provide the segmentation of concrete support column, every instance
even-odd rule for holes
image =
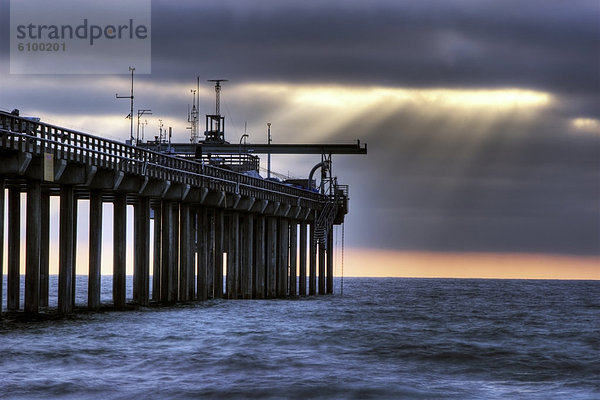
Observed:
[[[212,300],[215,296],[214,294],[215,286],[215,282],[214,277],[216,266],[215,248],[216,242],[216,229],[215,231],[216,223],[215,224],[216,219],[215,210],[213,209],[207,215],[206,227],[207,231],[207,273],[206,277],[207,293],[207,298]]]
[[[103,215],[102,194],[98,191],[90,191],[89,214],[89,264],[88,287],[88,310],[98,311],[100,307],[101,289],[101,266],[102,244],[102,213]]]
[[[145,307],[149,304],[149,251],[150,223],[150,199],[145,197],[140,197],[137,202],[134,209],[134,272],[133,295],[134,302]]]
[[[180,259],[179,266],[179,277],[178,300],[181,301],[188,301],[189,285],[188,279],[189,277],[188,270],[190,266],[189,263],[189,254],[191,250],[189,247],[190,223],[190,212],[189,205],[185,203],[181,203],[180,207],[179,242],[179,255]]]
[[[170,201],[162,200],[161,240],[162,244],[161,248],[160,293],[160,301],[163,303],[169,303],[170,283],[172,282],[172,278],[170,277],[171,265],[173,258],[173,247],[174,243],[173,232],[173,219],[172,204]]]
[[[186,240],[189,249],[188,254],[188,276],[187,278],[188,282],[187,289],[188,287],[188,292],[187,296],[188,300],[194,300],[196,297],[196,267],[197,235],[198,228],[197,225],[197,210],[190,207],[189,212],[190,220],[189,224],[190,228],[190,232],[187,238],[182,238],[182,240]]]
[[[49,269],[50,229],[50,195],[48,191],[42,190],[41,197],[41,218],[40,223],[41,227],[40,260],[40,277],[39,300],[39,307],[48,307],[49,291]]]
[[[179,245],[180,241],[179,234],[180,234],[179,227],[180,223],[179,218],[180,207],[179,203],[173,203],[172,218],[173,224],[172,229],[173,241],[172,256],[170,265],[171,269],[169,275],[170,279],[169,286],[170,290],[169,297],[169,301],[174,304],[178,299],[179,277],[179,263],[180,259],[179,252],[180,250]]]
[[[113,234],[113,302],[116,309],[124,308],[126,304],[126,235],[127,213],[127,201],[125,193],[116,193],[114,201]]]
[[[20,303],[20,222],[21,218],[20,203],[20,190],[17,188],[9,188],[8,198],[8,260],[7,283],[7,311],[15,311],[19,309]]]
[[[200,208],[197,213],[197,254],[196,252],[197,260],[197,300],[203,301],[207,299],[207,289],[208,245],[208,231],[210,228],[208,214],[206,208]]]
[[[306,272],[307,264],[307,223],[303,221],[300,225],[299,252],[299,293],[297,293],[301,296],[306,296],[306,280],[307,276]]]
[[[239,294],[239,250],[240,246],[239,235],[239,214],[235,212],[229,216],[229,233],[228,237],[229,241],[227,263],[227,275],[226,279],[227,283],[227,298],[232,299],[237,299]]]
[[[326,294],[333,294],[334,283],[333,279],[334,275],[334,257],[333,234],[333,226],[329,231],[327,236],[326,273]]]
[[[160,204],[153,207],[154,223],[153,231],[154,229],[153,260],[153,268],[152,291],[152,301],[160,301],[161,285],[161,239],[162,235],[161,222],[161,206]]]
[[[3,297],[3,286],[4,264],[4,234],[5,220],[4,216],[5,212],[5,183],[4,179],[0,179],[0,320],[3,307],[2,301]]]
[[[26,225],[26,265],[25,288],[25,300],[24,309],[26,313],[39,313],[39,307],[40,260],[41,248],[41,184],[37,181],[30,181],[27,185],[27,202]]]
[[[58,313],[65,314],[71,313],[73,308],[72,289],[72,281],[74,265],[72,245],[73,247],[74,207],[74,191],[72,186],[62,186],[60,194],[60,217],[59,240],[59,274],[58,297]]]
[[[224,212],[218,208],[215,212],[215,239],[214,276],[214,298],[223,298],[223,266],[224,232],[225,223],[224,218]]]
[[[289,223],[287,219],[283,218],[279,219],[278,242],[278,276],[277,295],[280,299],[286,297],[288,293],[289,273]]]
[[[325,248],[325,243],[319,239],[318,244],[318,294],[322,295],[325,294],[325,257],[326,253]]]
[[[274,298],[276,295],[276,279],[277,257],[277,219],[274,217],[267,217],[267,225],[266,264],[266,298]]]
[[[253,268],[254,262],[253,258],[254,242],[253,238],[254,236],[254,216],[251,214],[246,214],[244,221],[244,236],[243,234],[244,241],[241,273],[242,277],[242,294],[244,299],[251,299],[253,294]]]
[[[76,279],[77,253],[77,240],[78,208],[78,202],[76,193],[74,193],[73,208],[73,231],[72,258],[73,262],[72,277],[72,297],[73,307],[75,307],[76,293],[76,288],[77,284]]]
[[[266,268],[265,245],[265,217],[261,215],[256,219],[255,230],[256,234],[255,239],[254,259],[253,282],[253,296],[260,299],[264,298],[266,294],[265,285],[265,272]]]
[[[298,225],[296,221],[291,221],[289,229],[289,263],[290,267],[289,269],[290,273],[289,278],[289,292],[290,296],[296,296],[297,290],[297,263],[298,233]]]
[[[313,222],[310,226],[309,249],[309,295],[311,296],[316,294],[316,275],[317,265],[316,267],[317,259],[317,242],[315,236],[315,225]]]

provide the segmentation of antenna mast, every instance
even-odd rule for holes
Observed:
[[[215,82],[216,105],[215,111],[215,115],[220,116],[220,99],[221,85],[219,83],[229,81],[225,79],[216,79],[214,80],[207,80],[210,82]]]
[[[131,92],[130,96],[119,96],[117,92],[116,97],[118,99],[122,98],[126,98],[130,99],[130,113],[126,118],[130,118],[130,138],[129,142],[132,146],[134,144],[133,129],[133,122],[134,100],[134,74],[135,68],[130,66],[129,70],[131,73]]]
[[[191,90],[193,97],[193,105],[191,111],[188,111],[188,121],[191,125],[188,127],[191,131],[190,143],[194,144],[198,143],[199,139],[198,131],[199,113],[199,77],[197,77],[197,88]]]
[[[224,128],[225,122],[224,118],[220,113],[220,102],[221,82],[225,82],[229,80],[223,79],[215,79],[213,80],[207,80],[210,82],[215,82],[215,89],[216,99],[215,114],[211,115],[206,115],[206,119],[205,142],[216,143],[226,143],[224,136]]]

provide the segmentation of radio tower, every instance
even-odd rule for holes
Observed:
[[[190,141],[193,145],[199,142],[198,128],[199,116],[199,77],[197,77],[197,88],[191,90],[193,97],[193,105],[191,110],[192,111],[188,110],[188,121],[191,125],[187,128],[191,130],[191,136]]]

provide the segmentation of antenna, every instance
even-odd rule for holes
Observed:
[[[152,110],[148,109],[138,109],[137,114],[137,124],[136,139],[136,143],[140,142],[140,137],[139,133],[140,129],[140,117],[144,115],[152,115]],[[142,135],[142,142],[143,140],[143,133]]]
[[[225,79],[214,79],[212,80],[208,80],[208,82],[215,82],[216,105],[215,111],[215,115],[220,116],[220,97],[221,87],[220,83],[222,82],[226,82],[229,80]]]
[[[126,118],[130,118],[130,144],[134,145],[133,144],[133,122],[134,100],[134,74],[135,68],[130,66],[129,69],[131,73],[131,92],[130,96],[120,96],[116,94],[116,99],[123,98],[129,98],[131,102],[130,107],[130,113]]]
[[[187,128],[191,130],[190,142],[194,144],[199,142],[198,132],[199,109],[199,77],[197,77],[197,88],[190,91],[193,95],[193,106],[190,112],[188,104],[188,121],[191,125]]]

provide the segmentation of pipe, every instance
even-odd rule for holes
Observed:
[[[311,170],[308,179],[308,184],[311,190],[312,188],[312,180],[313,176],[317,169],[322,168],[324,168],[326,171],[328,167],[328,161],[322,161],[314,166]]]

